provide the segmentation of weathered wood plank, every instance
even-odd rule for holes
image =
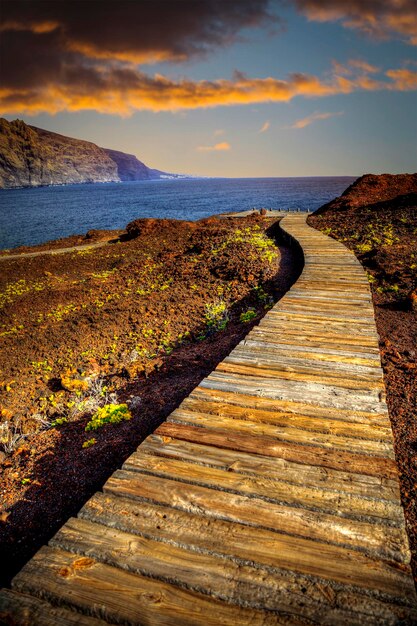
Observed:
[[[165,422],[154,432],[158,435],[172,437],[196,443],[202,443],[228,449],[274,457],[278,457],[283,459],[308,465],[314,465],[348,472],[361,473],[372,476],[379,476],[390,479],[398,477],[396,465],[393,459],[355,453],[351,454],[342,450],[327,449],[319,446],[300,445],[279,441],[273,438],[259,435],[255,438],[248,434],[227,432],[223,429],[204,428]]]
[[[388,423],[383,426],[366,423],[358,423],[354,427],[350,421],[343,421],[341,415],[339,420],[328,417],[313,417],[305,414],[281,410],[277,406],[276,410],[263,410],[258,408],[223,402],[210,401],[210,399],[200,400],[192,395],[182,402],[178,410],[171,415],[172,418],[179,410],[207,414],[207,424],[212,426],[211,415],[247,420],[258,423],[273,424],[280,427],[302,429],[316,433],[328,434],[388,442],[392,448],[392,434]]]
[[[93,558],[83,557],[53,548],[43,547],[14,579],[13,585],[16,590],[37,595],[93,615],[111,623],[146,624],[158,626],[193,626],[197,623],[203,623],[214,626],[221,624],[225,626],[234,626],[238,623],[263,626],[280,624],[280,618],[268,612],[242,608],[163,582],[100,563]],[[300,624],[299,620],[289,618],[287,624]]]
[[[318,337],[325,336],[332,337],[330,336],[342,335],[347,338],[351,337],[353,341],[361,339],[363,337],[374,345],[378,345],[378,337],[375,330],[372,326],[366,328],[362,326],[345,323],[330,321],[327,323],[324,321],[317,322],[314,320],[305,318],[301,320],[290,319],[289,316],[277,316],[273,318],[271,317],[263,318],[259,324],[260,328],[272,331],[284,330],[288,329],[300,332],[309,331],[317,334]]]
[[[314,288],[314,290],[298,288],[297,289],[298,283],[284,296],[286,300],[293,298],[307,299],[311,301],[341,303],[352,303],[365,304],[369,306],[372,302],[370,293],[357,293],[355,290],[352,294],[346,291],[342,294],[336,294],[330,290]]]
[[[276,568],[287,569],[369,589],[378,589],[392,595],[407,598],[414,594],[414,586],[409,574],[409,566],[391,561],[375,560],[358,551],[300,537],[272,532],[269,543],[264,535],[257,548],[252,541],[252,561],[259,563],[267,563]],[[276,520],[281,516],[281,507],[259,500],[219,491],[213,496],[212,489],[132,472],[117,471],[105,485],[104,492],[118,494],[129,497],[167,505],[193,513],[237,522],[248,526],[248,541],[256,536],[255,527],[270,530],[275,528]]]
[[[248,342],[264,343],[272,347],[277,350],[292,351],[296,354],[305,354],[314,355],[309,358],[321,358],[321,355],[327,355],[331,357],[344,359],[344,358],[356,360],[360,363],[375,365],[377,368],[381,366],[379,349],[373,346],[360,346],[348,343],[348,338],[345,338],[345,345],[341,342],[329,344],[321,340],[319,336],[315,338],[306,334],[298,335],[300,338],[293,334],[284,335],[280,333],[268,331],[259,327],[255,327],[241,344],[248,345]]]
[[[304,486],[258,476],[248,476],[181,460],[166,458],[143,453],[140,450],[126,461],[122,469],[148,473],[157,476],[192,484],[257,498],[264,498],[269,501],[281,504],[281,523],[275,529],[294,534],[349,546],[355,549],[365,549],[371,552],[375,551],[380,557],[403,561],[402,554],[406,545],[406,537],[402,530],[386,524],[402,524],[402,510],[398,503],[368,499],[332,491]],[[301,506],[308,512],[306,526],[304,512],[291,510],[292,505]],[[335,521],[334,516],[347,518]],[[370,522],[363,522],[365,516]]]
[[[327,433],[299,428],[290,423],[283,426],[253,419],[248,416],[243,420],[236,416],[218,415],[187,410],[185,407],[180,407],[170,415],[169,422],[181,423],[199,426],[206,428],[224,429],[231,433],[252,434],[254,437],[260,435],[283,441],[338,450],[343,450],[383,457],[394,458],[392,440],[383,441],[339,434]]]
[[[331,291],[326,295],[313,295],[308,290],[304,293],[299,291],[296,293],[291,292],[285,296],[285,302],[286,304],[290,303],[296,305],[304,305],[308,307],[314,306],[322,310],[330,310],[334,312],[335,308],[348,311],[353,310],[363,311],[369,314],[370,310],[370,299],[366,297],[360,298],[350,296],[346,294],[338,299],[335,297],[330,295]]]
[[[214,556],[207,551],[195,551],[164,542],[106,527],[84,520],[71,519],[53,539],[54,546],[83,556],[87,556],[106,564],[168,582],[193,591],[206,594],[228,602],[238,604],[244,596],[246,606],[272,611],[283,611],[310,619],[327,616],[326,621],[331,618],[334,624],[340,624],[340,620],[349,620],[349,612],[326,605],[325,612],[320,604],[306,598],[302,606],[295,603],[294,592],[288,599],[287,594],[291,592],[289,582],[285,576],[257,567],[242,564],[231,558]],[[286,582],[286,595],[279,593]],[[371,624],[370,617],[363,616],[366,623]]]
[[[325,419],[332,419],[352,422],[356,424],[367,424],[391,428],[387,409],[385,404],[379,403],[379,412],[366,411],[363,407],[355,409],[351,407],[342,409],[329,406],[321,406],[301,401],[281,399],[271,399],[266,397],[233,391],[219,390],[206,387],[198,386],[193,391],[189,398],[193,400],[210,401],[218,403],[224,403],[249,409],[253,408],[261,410],[303,415]]]
[[[282,381],[290,381],[312,383],[344,389],[356,392],[363,390],[367,393],[374,391],[378,392],[384,390],[384,386],[383,381],[378,378],[371,380],[364,380],[358,376],[348,378],[346,374],[338,376],[334,371],[330,376],[324,369],[320,371],[299,366],[298,370],[286,369],[284,365],[272,361],[264,363],[259,359],[240,356],[236,358],[232,355],[228,357],[217,366],[215,371],[227,373],[244,375],[250,377],[254,376],[268,378],[272,380],[278,379]]]
[[[69,610],[61,606],[54,606],[45,601],[32,596],[6,589],[0,589],[0,623],[4,626],[102,626],[102,620],[83,614]]]
[[[382,391],[362,389],[353,389],[329,385],[322,381],[311,381],[282,379],[278,376],[268,377],[253,373],[250,376],[237,373],[223,372],[216,370],[200,383],[200,387],[252,395],[274,399],[301,402],[309,402],[318,406],[328,406],[340,409],[362,410],[379,414],[385,409],[384,396]]]
[[[306,311],[302,309],[299,311],[294,311],[292,306],[289,305],[286,309],[282,306],[275,310],[271,309],[267,318],[264,323],[273,323],[274,320],[293,321],[298,320],[299,322],[308,323],[308,322],[319,325],[324,325],[335,328],[339,327],[350,328],[356,333],[360,332],[364,334],[368,333],[374,336],[376,332],[373,318],[370,316],[362,316],[329,314],[316,311]]]
[[[190,461],[222,469],[226,471],[269,478],[269,480],[279,480],[295,484],[340,492],[346,495],[364,496],[370,499],[378,499],[392,501],[398,504],[399,500],[399,490],[397,481],[377,477],[302,464],[281,459],[220,448],[199,443],[193,443],[178,439],[154,435],[150,435],[137,450],[144,453]]]
[[[291,369],[295,371],[308,371],[327,374],[328,373],[335,377],[343,377],[347,375],[354,376],[355,379],[373,382],[374,380],[378,380],[382,381],[382,369],[377,366],[372,366],[337,360],[334,356],[331,360],[325,358],[317,359],[312,358],[308,355],[300,358],[291,353],[285,352],[278,353],[273,346],[269,346],[263,343],[259,347],[252,342],[248,344],[241,344],[235,348],[225,360],[227,362],[239,362],[239,358],[245,363],[258,363],[275,369],[279,367]]]
[[[299,346],[308,345],[319,345],[319,347],[328,347],[335,350],[351,350],[357,352],[372,353],[379,355],[379,351],[378,342],[376,337],[363,337],[350,334],[337,333],[335,332],[330,333],[324,328],[320,333],[320,330],[298,325],[281,325],[269,326],[260,324],[252,330],[250,336],[261,336],[278,339],[283,343],[292,343],[296,342]]]
[[[259,548],[266,538],[273,540],[273,532],[255,528],[251,528],[224,520],[197,515],[159,504],[147,503],[109,494],[96,493],[79,513],[82,518],[135,534],[151,537],[203,553],[222,555],[244,566],[253,561],[252,543]],[[256,589],[257,598],[267,606],[293,614],[302,615],[321,624],[334,624],[349,623],[358,615],[374,624],[376,619],[384,620],[395,625],[399,619],[412,616],[413,612],[409,605],[397,604],[395,597],[380,598],[369,588],[364,595],[351,587],[339,586],[324,580],[286,570],[273,568],[266,563],[262,565],[257,562],[256,569],[261,576],[260,583]],[[339,612],[347,610],[346,616]],[[267,597],[263,597],[264,589]]]

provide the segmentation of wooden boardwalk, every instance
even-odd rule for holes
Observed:
[[[417,623],[416,597],[409,564],[409,554],[378,348],[378,344],[368,283],[360,264],[342,245],[307,226],[303,215],[288,215],[281,226],[301,244],[305,254],[305,269],[295,285],[261,322],[138,449],[81,510],[77,518],[70,519],[13,580],[12,589],[0,592],[0,621],[33,626],[121,624],[179,626],[303,624],[364,625]]]

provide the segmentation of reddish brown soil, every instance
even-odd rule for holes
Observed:
[[[412,553],[412,566],[417,581],[417,341],[417,175],[409,176],[398,176],[365,177],[356,182],[342,197],[324,207],[308,219],[309,224],[339,240],[354,251],[368,273],[371,283],[387,393],[387,401],[394,434],[396,456],[400,472],[401,491]]]
[[[254,216],[232,220],[209,219],[198,223],[146,220],[136,221],[120,241],[91,251],[1,261],[0,303],[3,307],[0,330],[3,357],[0,380],[3,388],[1,402],[2,420],[22,436],[10,454],[2,453],[0,500],[0,561],[3,570],[0,584],[6,584],[23,563],[94,493],[137,446],[231,350],[266,311],[272,300],[279,298],[296,278],[301,270],[297,252],[280,245],[280,254],[275,254],[275,246],[263,248],[259,233],[277,234],[278,222]],[[84,431],[92,411],[72,415],[68,402],[79,401],[73,391],[100,379],[113,392],[117,392],[119,402],[128,402],[134,419],[102,428],[91,434]],[[223,302],[227,308],[228,322],[222,318],[213,324],[208,318],[208,309]],[[250,308],[256,311],[256,318],[247,324],[239,316]],[[68,416],[68,422],[50,427],[51,421]],[[93,435],[97,442],[86,449],[82,444]],[[50,426],[42,430],[40,418]]]

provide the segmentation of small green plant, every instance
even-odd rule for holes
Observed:
[[[223,300],[219,300],[211,304],[206,304],[205,308],[206,312],[204,318],[207,326],[210,330],[215,331],[220,331],[225,329],[229,320],[227,308],[226,304]]]
[[[211,253],[214,257],[220,252],[224,250],[231,244],[240,244],[238,243],[248,244],[259,256],[262,260],[271,263],[278,258],[278,252],[273,241],[267,237],[265,233],[261,229],[259,225],[254,225],[256,226],[247,227],[243,229],[236,229],[220,246],[212,248]]]
[[[240,316],[240,322],[247,323],[251,322],[252,320],[256,318],[257,314],[255,310],[256,309],[250,308],[246,311],[241,313]]]
[[[400,291],[399,285],[395,284],[382,286],[377,288],[377,292],[382,293],[387,293],[391,292],[396,293]]]
[[[91,438],[91,439],[84,441],[82,445],[82,448],[88,448],[96,444],[96,442],[97,442],[95,438]]]
[[[370,243],[364,243],[362,244],[357,244],[356,249],[360,254],[364,254],[370,252],[373,248],[372,244]]]
[[[100,428],[108,424],[117,424],[124,420],[130,420],[132,416],[126,404],[107,404],[97,410],[85,427],[86,432]]]
[[[264,309],[268,310],[269,309],[274,305],[274,301],[273,297],[266,292],[265,291],[261,285],[254,287],[253,290],[256,296],[260,302],[264,305]]]
[[[50,426],[53,427],[60,426],[67,422],[69,418],[65,417],[59,417],[61,418],[56,418],[55,420],[51,422]]]

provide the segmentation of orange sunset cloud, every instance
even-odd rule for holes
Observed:
[[[228,151],[232,148],[228,142],[222,142],[216,144],[212,146],[201,146],[197,147],[197,150],[202,152],[221,151]]]
[[[343,115],[342,111],[338,112],[325,112],[323,113],[317,112],[297,121],[288,128],[292,129],[302,129],[310,125],[316,121],[325,120],[334,117]]]
[[[244,105],[257,103],[288,102],[297,97],[316,98],[360,91],[390,90],[405,91],[417,88],[417,72],[402,68],[389,70],[379,79],[364,72],[357,72],[348,76],[335,73],[329,78],[324,79],[317,76],[299,73],[290,75],[285,81],[273,77],[261,78],[251,78],[237,72],[232,80],[222,79],[211,81],[174,80],[158,74],[150,76],[131,67],[112,67],[95,70],[91,66],[84,81],[79,81],[76,68],[68,68],[68,74],[63,73],[61,82],[51,82],[19,88],[0,88],[0,106],[5,113],[9,111],[30,114],[45,112],[53,114],[63,111],[95,110],[102,113],[111,113],[127,116],[137,110],[164,111],[177,111],[183,109],[210,108],[220,106]]]
[[[296,7],[311,20],[323,22],[340,20],[346,27],[360,30],[369,35],[384,38],[394,35],[399,35],[412,45],[417,45],[417,13],[415,0],[295,0]]]

